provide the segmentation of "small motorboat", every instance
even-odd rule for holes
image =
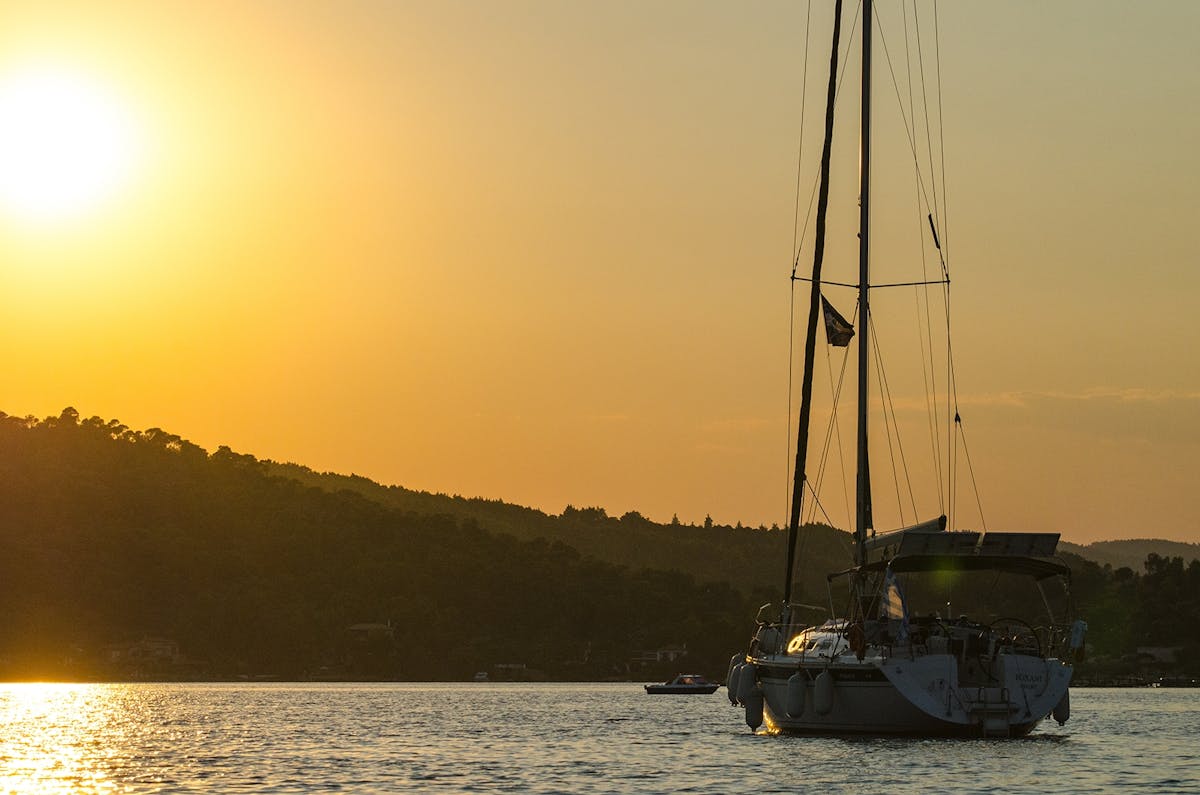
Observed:
[[[662,684],[648,684],[644,686],[647,694],[710,694],[716,691],[720,685],[710,681],[702,676],[693,674],[681,674]]]

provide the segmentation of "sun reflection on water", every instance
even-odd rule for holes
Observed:
[[[106,793],[126,791],[112,779],[107,765],[113,750],[112,742],[120,735],[120,721],[113,721],[113,692],[105,685],[45,683],[0,684],[0,792],[17,794]]]

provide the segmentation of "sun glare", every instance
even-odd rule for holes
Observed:
[[[39,66],[9,72],[0,78],[0,204],[6,214],[31,222],[56,221],[81,216],[112,195],[130,175],[137,153],[137,137],[130,115],[112,92],[83,73]]]

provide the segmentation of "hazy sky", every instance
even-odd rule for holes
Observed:
[[[789,296],[807,2],[260,2],[0,3],[0,82],[35,63],[78,76],[116,108],[133,151],[106,199],[71,217],[32,220],[10,205],[0,219],[0,409],[11,414],[55,415],[66,405],[138,428],[163,427],[195,442],[425,490],[501,499],[557,513],[568,503],[663,520],[784,523],[791,445],[787,423]],[[1200,3],[955,2],[938,5],[950,263],[959,401],[988,528],[1058,532],[1075,542],[1146,535],[1200,541],[1200,522],[1188,499],[1200,481],[1200,280],[1196,228],[1200,220]],[[876,247],[881,274],[900,261],[886,246],[922,235],[908,140],[895,123],[898,104],[883,52],[877,48]],[[857,110],[850,96],[836,145],[829,273],[852,280]],[[813,2],[802,178],[805,205],[817,155],[831,2]],[[897,374],[891,388],[914,480],[928,473],[932,455],[919,380]],[[878,15],[905,102],[904,23],[894,2],[879,2]],[[910,342],[911,310],[892,309],[878,304],[884,353]],[[879,529],[898,519],[885,446],[874,471]],[[957,526],[979,527],[974,495],[960,490]],[[933,4],[918,3],[926,61],[931,64]],[[915,487],[922,517],[940,510],[933,487]],[[840,490],[826,501],[832,520],[845,527]],[[849,314],[853,296],[829,293]]]

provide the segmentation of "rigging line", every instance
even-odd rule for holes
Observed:
[[[940,61],[940,42],[937,31],[937,6],[934,0],[935,30],[934,46],[937,77],[937,106],[938,142],[942,196],[942,221],[947,227],[949,224],[947,203],[944,135],[944,119],[942,109],[942,99]],[[948,245],[944,251],[938,240],[937,228],[931,212],[928,218],[942,272],[945,278],[949,278],[947,259],[949,255]],[[936,196],[938,175],[934,169],[931,155],[930,159],[931,179]],[[927,142],[932,138],[932,132],[927,127]],[[914,20],[916,17],[916,0],[914,0]],[[943,236],[949,231],[943,228]],[[924,74],[921,82],[924,88]]]
[[[947,296],[947,344],[949,392],[953,395],[954,415],[961,426],[961,421],[958,410],[956,372],[954,366],[952,354],[951,341],[949,333],[949,299]],[[963,441],[965,454],[965,435]],[[968,453],[968,466],[970,466],[969,455]]]
[[[906,116],[896,75],[888,47],[882,24],[879,27],[880,36],[898,104],[906,135],[914,160],[914,165],[918,175],[918,184],[927,207],[932,207],[936,215],[936,190],[934,187],[934,200],[931,204],[924,180],[920,177],[921,171],[915,138],[915,118],[911,120]],[[930,181],[935,179],[931,166]]]
[[[845,72],[848,67],[850,59],[848,55],[856,34],[858,17],[861,11],[861,2],[856,7],[855,15],[852,21],[849,35],[847,39],[846,50],[842,55],[843,62],[838,76],[837,85],[835,90],[834,107],[836,109],[843,85]],[[793,269],[793,278],[799,265],[800,250],[807,236],[809,224],[813,217],[813,207],[816,201],[820,179],[819,172],[814,178],[808,206],[805,217],[805,223],[801,231],[799,242],[795,250]]]
[[[825,519],[825,523],[828,527],[836,529],[831,518],[822,504],[816,491],[811,484],[806,481],[806,486],[808,491],[812,497],[812,501],[820,510]],[[853,553],[845,536],[840,536],[842,543],[842,550],[846,553],[848,560],[853,561]],[[810,507],[810,520],[805,524],[812,524],[815,517],[815,510]],[[809,534],[805,533],[801,540],[801,550],[803,550]]]
[[[944,278],[949,281],[949,274],[947,261],[948,251],[944,252],[938,238],[938,229],[945,214],[944,205],[939,209],[938,194],[938,170],[934,164],[932,149],[932,129],[930,123],[926,70],[924,64],[918,8],[915,0],[913,6],[914,26],[920,72],[920,82],[925,121],[927,158],[929,162],[930,184],[933,195],[932,211],[929,215],[930,229],[934,239],[935,248]],[[940,175],[942,191],[941,204],[945,205],[945,194],[946,184],[945,177],[944,134],[941,110],[940,56],[940,50],[937,54],[938,62],[938,138],[941,169]],[[937,46],[935,33],[935,51]]]
[[[889,455],[893,476],[899,512],[899,526],[905,526],[904,507],[900,489],[899,477],[896,469],[895,452],[893,447],[891,423],[889,421],[886,398],[883,407],[884,428],[888,444]],[[882,369],[878,358],[878,352],[875,353],[877,371]],[[879,381],[882,385],[882,375]]]
[[[903,23],[906,83],[909,118],[915,119],[915,113],[913,95],[913,84],[911,50],[907,6],[902,3],[901,8]],[[922,200],[923,186],[921,182],[920,167],[914,152],[914,172],[917,183],[917,199],[918,217],[922,214]],[[926,242],[923,230],[920,230],[918,236],[921,242],[921,251],[922,273],[923,278],[928,279],[928,274],[926,266]]]
[[[821,489],[821,483],[824,478],[824,471],[829,448],[828,430],[823,445],[820,464],[817,468],[816,489],[809,478],[804,480],[804,484],[812,497],[812,503],[809,507],[809,518],[803,523],[811,526],[816,518],[816,509],[820,508],[828,527],[834,527],[833,521],[817,494]],[[833,367],[829,366],[829,387],[833,394],[833,416],[835,429],[842,384],[845,380],[847,361],[851,359],[848,350],[842,359],[841,374],[838,380],[838,388],[833,389]],[[842,496],[846,502],[846,516],[850,515],[850,498],[846,491],[846,466],[845,457],[841,447],[841,437],[839,433],[838,440],[838,451],[842,474]],[[797,553],[798,560],[804,560],[804,552],[808,549],[809,533],[800,533],[799,546]],[[803,569],[795,575],[797,584],[803,581]],[[826,354],[826,363],[829,364],[829,353],[827,345]]]
[[[948,193],[946,183],[943,104],[942,83],[940,63],[940,40],[938,20],[938,2],[934,0],[933,4],[934,12],[934,42],[937,88],[939,155],[941,166],[942,198],[943,215],[942,220],[942,236],[944,243],[943,269],[946,269],[946,260],[950,259],[949,242],[949,229],[950,225]]]
[[[803,159],[804,124],[806,107],[807,77],[811,23],[811,0],[809,0],[805,26],[804,66],[802,72],[802,93],[800,126],[797,159],[796,193],[794,211],[794,221],[792,247],[794,253],[793,270],[793,279],[799,263],[799,249],[797,243],[798,214],[800,197],[801,171]],[[787,516],[792,478],[791,465],[790,433],[791,423],[791,410],[793,403],[795,352],[795,284],[793,280],[790,291],[787,410],[787,432],[785,436],[786,475],[784,516]]]
[[[906,83],[908,98],[909,118],[915,118],[912,85],[911,47],[910,44],[911,39],[909,31],[907,6],[902,2],[901,9],[903,22],[905,63]]]
[[[950,440],[952,429],[950,422],[952,404],[955,417],[958,413],[957,386],[953,363],[951,324],[951,296],[947,261],[949,254],[948,208],[943,206],[945,217],[942,233],[945,248],[939,247],[939,255],[943,271],[947,278],[944,293],[946,344],[946,384],[947,454],[954,457],[949,461],[948,481],[949,485],[950,514],[952,518],[955,510],[955,494],[953,481],[957,476],[957,443],[952,444]],[[940,38],[938,26],[938,4],[933,0],[936,68],[939,141],[943,205],[947,203],[946,188],[944,133],[942,106],[942,89],[940,63]],[[917,9],[914,5],[914,18]]]
[[[938,279],[936,280],[931,280],[874,284],[869,285],[869,289],[873,290],[885,288],[919,286],[928,286],[948,284],[948,279]],[[847,283],[826,280],[822,278],[821,283],[822,287],[828,285],[858,289],[859,285]],[[795,281],[802,281],[811,283],[812,279],[810,278],[793,275],[792,279]]]
[[[899,287],[922,286],[949,284],[947,279],[940,279],[936,280],[886,283],[869,285],[871,290],[884,288]]]
[[[809,56],[809,50],[811,11],[811,0],[808,1],[805,28],[804,62],[802,72],[802,88],[799,138],[797,150],[797,160],[792,249],[794,253],[793,274],[799,263],[798,233],[799,221],[799,208],[803,160],[807,85],[807,71]]]
[[[836,424],[834,430],[839,457],[839,466],[841,477],[842,488],[847,521],[847,527],[850,523],[852,514],[850,506],[849,491],[844,446],[841,439],[840,430],[840,424]],[[842,369],[839,375],[838,396],[839,398],[846,370],[849,359],[849,347],[843,355]],[[830,358],[827,350],[827,365],[830,371],[830,380],[832,384],[832,370],[829,364]],[[835,418],[836,416],[836,403],[835,405]]]
[[[801,175],[803,159],[807,85],[807,70],[809,58],[811,23],[811,0],[808,1],[805,30],[804,64],[802,71],[802,94],[799,138],[797,150],[797,169],[792,248],[794,255],[792,274],[794,278],[799,262],[799,249],[797,241],[797,228],[799,220],[799,210]],[[785,440],[790,439],[791,413],[793,402],[795,351],[795,284],[793,280],[790,291],[787,410],[787,430]],[[785,498],[784,516],[787,516],[792,478],[790,442],[785,442],[786,465]],[[811,198],[809,209],[811,213]]]
[[[921,359],[926,408],[926,414],[939,501],[939,511],[944,514],[946,505],[945,494],[937,402],[937,370],[933,346],[930,292],[927,285],[924,290],[915,289],[918,330],[918,337],[921,342]],[[902,6],[904,23],[906,74],[910,117],[915,119],[911,49],[908,21],[907,6]],[[921,242],[922,277],[928,280],[927,244],[923,229],[918,228],[918,237]],[[917,205],[920,215],[923,184],[920,180],[919,162],[914,150],[914,168],[917,184]],[[923,219],[918,218],[918,227],[922,226]],[[945,277],[946,272],[943,264],[942,270]]]
[[[785,453],[787,460],[785,467],[786,478],[785,485],[785,506],[783,516],[787,516],[790,509],[790,501],[793,476],[790,438],[791,434],[791,410],[793,403],[793,395],[795,371],[795,283],[793,280],[790,284],[789,309],[788,360],[787,369],[788,373],[787,404],[787,421],[785,437]]]
[[[895,405],[890,392],[890,385],[887,380],[876,329],[872,324],[871,331],[872,340],[882,395],[884,399],[884,408],[885,430],[887,426],[889,406],[891,410],[891,422],[895,429],[896,445],[905,479],[914,516],[914,521],[917,521],[917,510],[913,488],[905,454],[904,454],[898,421],[895,411]],[[896,473],[895,456],[892,455],[893,476],[895,481],[898,501],[901,505],[901,523],[903,526],[903,510],[899,479]],[[888,430],[889,452],[891,455],[891,432]]]
[[[965,430],[960,416],[956,416],[956,422],[962,441],[963,449],[971,479],[972,487],[974,491],[981,522],[984,532],[987,532],[987,528],[986,519],[983,511],[981,498],[974,472],[965,435]]]
[[[936,409],[936,387],[932,337],[930,328],[928,287],[924,292],[924,302],[922,302],[922,290],[914,289],[916,302],[918,333],[921,349],[920,356],[922,367],[924,393],[929,436],[933,457],[939,501],[939,513],[945,513],[945,499],[942,481],[943,472],[940,451],[940,441]],[[926,339],[920,334],[923,329],[928,340],[928,351],[926,347]],[[922,307],[926,313],[922,318]],[[928,368],[925,355],[928,354]]]
[[[832,521],[828,514],[821,503],[817,494],[810,484],[808,484],[808,488],[811,495],[813,503],[820,508],[822,514],[825,518],[826,526],[833,527]]]
[[[944,286],[944,301],[946,336],[946,417],[947,425],[948,483],[949,519],[953,520],[956,506],[955,480],[957,476],[957,441],[953,436],[952,417],[958,413],[956,380],[953,365],[951,329],[951,305],[950,284]],[[955,525],[951,524],[951,530]]]
[[[928,101],[925,77],[926,70],[924,64],[918,8],[914,2],[914,23],[916,36],[918,63],[921,76],[920,86],[925,120],[925,130],[930,130]],[[928,159],[931,178],[933,182],[933,214],[940,226],[941,216],[939,208],[936,180],[933,163],[931,136],[927,134],[926,138]]]
[[[943,458],[941,452],[937,398],[936,375],[937,369],[934,357],[930,292],[927,286],[924,290],[915,290],[917,301],[918,338],[923,321],[925,335],[921,342],[921,359],[925,392],[926,410],[939,502],[939,511],[944,514],[946,510]],[[906,7],[902,6],[904,23],[906,71],[910,117],[915,119],[910,37],[908,27],[908,16]],[[924,230],[920,229],[918,234],[921,244],[922,277],[928,279],[926,240]],[[919,163],[914,150],[914,164],[918,185],[917,206],[921,209],[921,189]],[[942,258],[942,273],[948,280],[948,273]],[[928,348],[928,371],[926,367],[926,343]],[[922,226],[922,219],[918,219],[918,226]],[[939,247],[938,252],[939,259],[942,255]]]
[[[836,439],[842,478],[843,492],[848,522],[852,516],[849,506],[844,450],[840,436],[840,427],[837,421],[840,398],[845,381],[845,375],[849,357],[849,347],[844,353],[841,367],[835,388],[829,356],[828,346],[826,346],[827,364],[830,374],[830,381],[832,405],[830,420],[825,432],[815,480],[817,491],[822,487],[829,454],[832,447],[831,440]],[[810,508],[810,520],[815,515]],[[853,323],[858,309],[850,322]]]
[[[912,120],[913,131],[910,137],[910,148],[913,154],[914,166],[918,187],[918,208],[922,207],[921,203],[922,197],[925,203],[924,208],[929,208],[930,203],[921,174],[919,159],[913,139],[916,135],[913,93],[913,76],[908,18],[906,7],[902,3],[901,7],[904,24],[904,43],[906,83],[908,98],[908,118]],[[940,246],[932,212],[928,216],[935,247],[944,278],[949,279],[948,269]],[[942,156],[942,166],[943,204],[945,199],[944,142],[942,135],[940,108],[940,81],[939,83],[939,150]],[[920,237],[921,242],[923,275],[928,278],[925,268],[926,241],[922,231]],[[930,184],[936,198],[937,173],[930,162]],[[913,0],[914,28],[916,28],[916,0]],[[928,144],[931,134],[927,123],[926,128],[926,139]],[[889,69],[893,69],[885,42],[885,52],[888,56]],[[896,82],[894,68],[892,74],[894,86]],[[900,110],[903,119],[903,105]],[[921,78],[923,86],[924,74]]]
[[[920,341],[920,373],[925,389],[925,418],[929,425],[929,442],[936,474],[938,512],[946,514],[946,489],[943,484],[942,447],[941,434],[938,434],[937,405],[937,366],[934,357],[934,325],[930,308],[929,287],[924,290],[917,288],[913,291],[917,299],[917,336]],[[908,90],[908,118],[917,119],[917,113],[913,106],[912,89],[912,38],[908,32],[908,13],[906,5],[900,4],[901,15],[904,20],[904,51],[906,86]],[[923,185],[920,179],[920,168],[915,147],[913,149],[913,170],[917,179],[917,227],[923,227],[922,200]],[[929,272],[924,228],[918,228],[918,238],[920,242],[920,274],[925,280],[929,280]],[[946,276],[946,265],[942,262],[942,274]],[[926,367],[926,354],[930,359]],[[923,327],[925,335],[919,334]]]
[[[929,221],[943,277],[948,280],[949,276],[946,258],[937,239],[938,235],[934,217],[939,214],[937,188],[938,174],[934,166],[932,154],[932,132],[930,128],[924,65],[920,40],[920,28],[916,0],[913,4],[914,28],[920,66],[920,79],[925,117],[926,148],[928,152],[930,189],[934,195],[931,201],[921,174],[921,167],[915,141],[916,133],[916,116],[913,101],[912,86],[914,81],[910,55],[910,40],[907,13],[903,13],[904,25],[906,72],[909,101],[909,114],[906,119],[899,95],[899,88],[885,40],[884,47],[898,101],[901,105],[901,117],[905,119],[905,127],[914,161],[914,166],[921,195],[929,212]],[[939,110],[939,151],[942,156],[942,180],[943,194],[945,189],[944,158],[944,142],[942,138],[941,119]],[[924,256],[924,237],[922,236],[922,256]],[[912,130],[908,132],[910,118]]]
[[[847,526],[852,526],[854,518],[854,513],[851,506],[849,483],[845,458],[845,446],[841,440],[840,423],[834,423],[832,430],[837,443],[844,501],[846,510]],[[843,349],[841,366],[838,375],[836,392],[834,394],[834,420],[837,420],[836,413],[840,407],[840,401],[846,382],[846,376],[851,357],[850,346]],[[856,303],[849,322],[851,326],[856,326],[860,306]],[[830,372],[830,380],[832,385],[832,372]]]
[[[947,453],[949,457],[947,477],[949,486],[948,495],[950,503],[948,516],[953,519],[956,509],[956,500],[955,481],[957,477],[957,443],[951,441],[953,431],[952,418],[958,416],[957,382],[953,356],[952,335],[951,288],[946,257],[942,255],[941,260],[943,272],[947,274],[947,281],[943,287],[944,299],[946,346],[946,411],[947,433]],[[943,230],[943,238],[946,242],[948,257],[948,230]]]
[[[851,565],[855,565],[856,561],[855,546],[853,540],[853,536],[847,533],[838,533],[837,538],[839,547],[846,557],[846,561]],[[826,578],[827,588],[831,588],[832,581]],[[832,607],[832,592],[830,601]],[[831,616],[836,614],[836,612],[831,612]],[[850,578],[841,578],[845,580]]]
[[[838,408],[840,403],[841,379],[835,384],[833,380],[828,347],[826,345],[826,352],[827,370],[830,375],[830,385],[832,405],[832,409],[822,438],[821,449],[816,468],[816,474],[809,486],[818,491],[822,488],[826,468],[837,422]],[[815,516],[815,508],[811,505],[808,510],[808,521],[812,521]],[[840,436],[837,442],[840,446]]]
[[[794,250],[794,254],[792,278],[795,279],[801,278],[796,276],[796,271],[799,267],[800,255],[809,227],[809,223],[813,216],[813,207],[816,201],[819,185],[819,174],[814,180],[805,217],[805,224],[801,231],[799,242]]]
[[[816,490],[820,490],[823,484],[825,472],[837,424],[838,411],[845,370],[844,362],[838,381],[833,381],[828,346],[825,346],[827,365],[830,377],[829,381],[832,405],[829,419],[824,431],[814,479]],[[816,514],[810,507],[809,520]],[[840,446],[840,436],[837,436],[838,443]]]
[[[804,350],[804,365],[797,432],[796,461],[793,467],[792,499],[789,513],[787,550],[783,600],[784,606],[782,616],[787,616],[793,586],[796,543],[802,517],[803,485],[807,477],[807,456],[811,423],[812,393],[817,325],[821,309],[819,283],[824,256],[833,135],[835,126],[834,107],[837,91],[837,68],[843,0],[836,0],[834,14],[820,173],[820,193],[817,207],[816,228],[813,256],[812,277]]]
[[[930,225],[937,245],[937,233],[933,221],[933,212],[936,212],[936,184],[937,176],[930,156],[930,188],[933,192],[934,198],[931,204],[922,175],[920,162],[915,141],[916,132],[912,90],[913,82],[911,64],[907,14],[902,3],[902,15],[904,22],[904,35],[906,70],[906,83],[909,102],[909,110],[906,116],[901,93],[882,24],[880,24],[880,36],[904,127],[912,156],[918,192],[918,209],[927,208],[933,210],[929,213]],[[944,280],[949,280],[948,270],[939,245],[936,249],[941,265]],[[919,233],[922,249],[922,259],[923,277],[928,278],[925,268],[925,239],[923,233]],[[931,145],[928,118],[926,118],[926,131],[927,149]],[[922,87],[925,79],[922,74]],[[916,13],[914,4],[914,18]]]

